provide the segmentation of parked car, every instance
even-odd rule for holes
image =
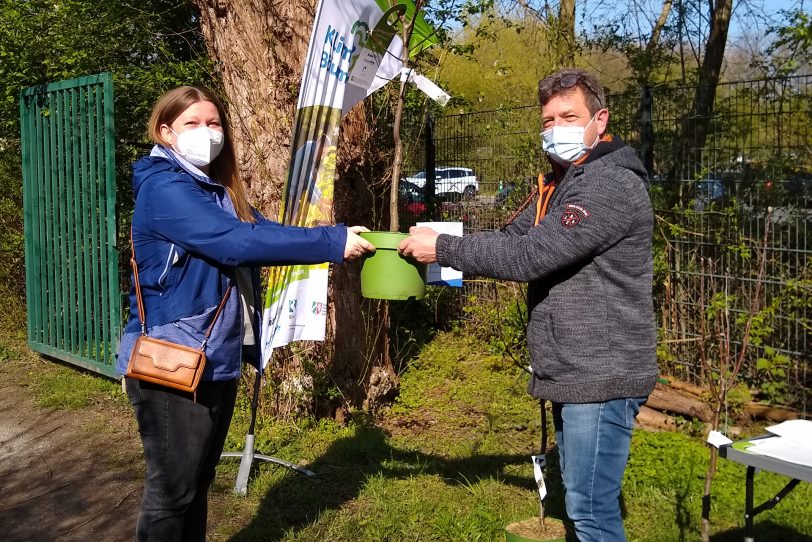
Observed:
[[[699,213],[712,203],[721,201],[725,194],[725,188],[721,180],[717,179],[704,179],[696,181],[695,186],[694,210]]]
[[[424,190],[420,187],[413,183],[402,179],[399,185],[399,202],[402,210],[411,215],[422,215],[426,212],[427,206],[426,206]]]
[[[478,179],[472,169],[461,167],[451,167],[439,166],[435,168],[435,194],[440,195],[447,195],[447,199],[453,199],[452,194],[460,196],[464,199],[471,199],[478,193],[479,185]],[[425,171],[420,171],[415,174],[404,179],[407,181],[425,190],[426,183],[426,175]]]

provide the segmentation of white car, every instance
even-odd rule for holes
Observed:
[[[435,168],[435,194],[458,194],[467,199],[473,198],[478,193],[478,181],[472,169],[461,167],[449,167],[439,166]],[[421,188],[425,189],[426,179],[426,175],[425,171],[420,171],[412,176],[406,177],[405,180]]]

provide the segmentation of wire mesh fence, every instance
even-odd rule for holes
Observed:
[[[655,207],[655,298],[660,334],[660,364],[663,372],[702,384],[709,376],[706,364],[726,356],[735,361],[744,336],[749,314],[754,314],[747,332],[752,345],[744,359],[743,378],[767,401],[809,411],[812,374],[809,367],[812,272],[807,257],[811,248],[808,234],[812,210],[812,112],[809,76],[727,83],[716,86],[712,115],[692,115],[697,86],[640,88],[609,96],[610,131],[635,148],[649,171],[651,196]],[[435,190],[436,206],[426,207],[425,172],[432,170],[423,145],[413,145],[407,160],[401,193],[401,214],[404,224],[426,219],[463,221],[465,233],[499,229],[535,185],[538,174],[550,169],[540,150],[540,117],[537,105],[440,117],[434,121]],[[452,168],[471,170],[461,182],[477,182],[475,195],[451,184]],[[476,279],[461,290],[460,296],[475,295],[488,284]],[[763,272],[759,272],[762,255],[765,263]]]

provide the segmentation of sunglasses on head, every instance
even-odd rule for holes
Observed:
[[[540,90],[544,92],[548,92],[557,86],[559,89],[564,90],[569,89],[576,86],[579,81],[594,95],[598,95],[592,87],[589,81],[580,74],[566,74],[566,75],[554,77],[549,77],[542,80],[539,86]]]

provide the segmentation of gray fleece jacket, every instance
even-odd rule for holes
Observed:
[[[546,216],[535,226],[536,206],[532,205],[502,231],[481,233],[462,237],[440,235],[437,240],[437,262],[469,274],[529,283],[528,302],[530,316],[527,334],[533,373],[527,390],[535,397],[562,403],[601,402],[621,398],[648,396],[657,379],[656,338],[652,293],[652,246],[653,212],[646,185],[644,168],[632,149],[615,140],[599,143],[582,165],[571,165],[553,193]]]

